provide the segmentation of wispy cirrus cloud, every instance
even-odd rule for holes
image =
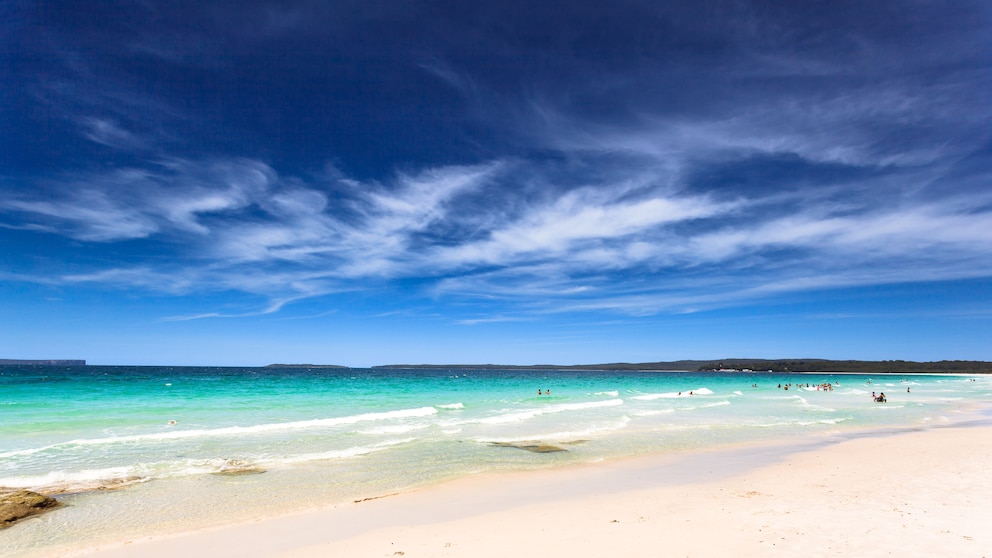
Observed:
[[[673,187],[668,174],[631,176],[615,169],[600,176],[603,182],[563,188],[546,175],[547,191],[527,204],[508,210],[519,191],[510,187],[521,176],[542,172],[526,162],[499,162],[473,167],[446,167],[397,176],[385,185],[340,177],[327,182],[281,177],[269,166],[250,160],[175,161],[139,170],[118,171],[50,190],[46,200],[5,194],[0,206],[17,220],[8,226],[38,227],[97,246],[128,240],[153,239],[171,248],[178,258],[165,264],[135,257],[133,265],[63,275],[60,281],[179,293],[230,290],[265,297],[269,303],[248,312],[204,312],[193,317],[233,317],[273,313],[296,301],[361,288],[362,281],[428,280],[428,290],[436,296],[510,300],[519,312],[610,310],[637,314],[705,308],[739,303],[775,293],[878,283],[991,276],[992,205],[980,196],[923,199],[890,197],[878,206],[853,198],[845,203],[822,199],[818,193],[740,192],[733,199]]]
[[[363,183],[349,179],[307,185],[296,179],[281,179],[268,165],[248,160],[218,160],[203,162],[173,160],[143,169],[127,169],[49,185],[42,200],[36,193],[9,192],[0,198],[0,208],[14,218],[9,227],[39,229],[92,244],[91,248],[127,240],[156,240],[182,256],[165,264],[136,263],[132,266],[65,275],[64,281],[108,284],[174,292],[227,288],[270,295],[282,305],[297,298],[280,292],[314,297],[343,287],[328,287],[327,281],[401,275],[404,268],[422,268],[414,254],[422,249],[424,233],[448,217],[447,205],[460,196],[477,192],[500,169],[498,164],[428,170],[417,174],[399,174],[391,184]],[[347,201],[331,207],[328,200],[333,192]]]
[[[105,242],[145,238],[157,233],[176,229],[202,234],[208,230],[203,222],[208,214],[244,209],[275,177],[266,165],[248,161],[215,161],[202,166],[179,160],[169,160],[152,167],[119,169],[103,174],[86,174],[81,177],[46,179],[41,190],[26,192],[12,191],[0,198],[0,208],[30,216],[29,222],[41,218],[40,224],[79,240]]]
[[[123,128],[111,120],[94,117],[81,118],[80,124],[83,128],[83,134],[87,139],[106,146],[119,149],[131,150],[140,149],[146,147],[146,142],[131,132]]]
[[[440,247],[432,258],[454,266],[511,265],[534,259],[540,261],[590,253],[605,246],[620,245],[636,249],[638,243],[648,241],[666,227],[675,224],[731,213],[738,203],[719,203],[702,196],[673,196],[636,194],[629,198],[631,188],[621,185],[605,188],[588,187],[567,192],[543,206],[534,207],[517,219],[490,230],[485,238],[477,242],[468,242],[450,247]],[[617,256],[615,252],[610,254],[611,261]]]
[[[110,197],[107,192],[99,190],[85,190],[70,193],[58,200],[19,199],[5,200],[1,203],[4,208],[26,214],[41,217],[50,224],[37,223],[26,225],[63,233],[80,240],[101,242],[145,237],[158,230],[158,226],[152,218],[139,210],[121,205]]]
[[[529,301],[525,311],[582,311],[609,310],[638,314],[686,311],[749,303],[782,294],[871,285],[991,277],[992,211],[974,208],[974,197],[878,208],[852,213],[849,207],[840,207],[834,212],[792,205],[794,213],[760,221],[744,220],[748,210],[761,206],[761,199],[725,212],[713,211],[716,218],[697,228],[661,230],[652,239],[641,233],[622,243],[590,245],[582,243],[568,251],[516,259],[519,264],[468,273],[438,282],[440,291]]]

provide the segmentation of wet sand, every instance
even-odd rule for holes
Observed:
[[[678,556],[992,556],[992,473],[992,426],[975,426],[803,439],[706,451],[651,456],[556,470],[462,479],[424,490],[394,495],[377,495],[319,511],[273,518],[212,530],[150,540],[119,541],[83,554],[95,558],[201,556],[224,557],[417,557]]]

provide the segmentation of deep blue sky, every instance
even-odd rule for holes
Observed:
[[[0,4],[0,358],[84,358],[102,364],[262,365],[273,362],[335,363],[356,366],[393,363],[588,363],[744,356],[931,360],[992,358],[992,4],[984,0],[947,2],[633,2],[407,2],[343,1],[35,2],[12,0]]]

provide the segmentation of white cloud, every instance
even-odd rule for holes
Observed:
[[[588,187],[566,193],[545,206],[534,207],[519,218],[492,230],[486,239],[438,249],[431,258],[455,267],[479,265],[513,265],[520,261],[555,259],[602,249],[604,243],[634,245],[628,256],[645,252],[647,241],[657,238],[660,230],[667,225],[707,218],[732,212],[740,203],[716,202],[705,196],[681,196],[628,198],[633,188],[612,185]],[[615,257],[617,250],[607,250],[604,254]],[[588,258],[603,263],[604,258]]]
[[[85,175],[77,178],[50,181],[47,194],[23,192],[0,199],[0,207],[41,218],[37,225],[84,241],[107,242],[143,238],[175,228],[185,231],[206,234],[209,228],[200,221],[205,214],[228,212],[246,207],[262,196],[276,179],[275,173],[263,164],[248,160],[218,161],[203,165],[181,160],[171,160],[147,169],[119,169],[106,174]]]
[[[0,203],[5,208],[21,212],[42,216],[65,224],[65,234],[81,240],[103,242],[146,237],[156,232],[159,228],[154,219],[137,208],[123,206],[113,199],[105,192],[94,190],[84,190],[71,193],[65,198],[55,201],[23,200],[5,200]],[[56,226],[38,224],[50,230],[57,230]]]
[[[129,150],[140,149],[146,147],[146,142],[131,132],[121,127],[115,122],[108,119],[93,117],[85,117],[80,120],[80,124],[83,128],[83,134],[87,139],[112,148]]]
[[[64,274],[58,279],[66,283],[92,283],[110,285],[123,288],[132,288],[136,287],[153,291],[166,292],[176,294],[185,294],[198,285],[200,273],[186,273],[176,270],[155,269],[145,266],[111,268],[88,273]]]

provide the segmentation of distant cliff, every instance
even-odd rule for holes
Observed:
[[[31,365],[54,366],[86,366],[86,360],[28,360],[6,359],[0,359],[0,365]]]

